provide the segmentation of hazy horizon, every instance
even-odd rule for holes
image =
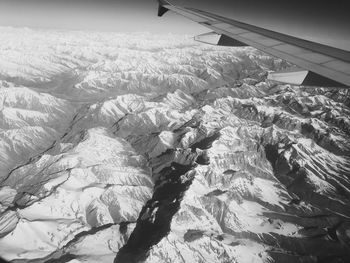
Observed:
[[[169,13],[166,17],[162,18],[157,17],[157,11],[158,5],[156,0],[142,1],[138,0],[120,1],[100,0],[102,1],[78,0],[73,0],[69,1],[65,0],[24,0],[2,0],[0,3],[0,26],[24,27],[44,29],[58,29],[115,32],[140,32],[161,33],[194,34],[208,31],[204,28],[175,14]]]
[[[206,28],[171,12],[161,18],[157,17],[157,0],[131,0],[125,1],[117,0],[0,0],[0,26],[24,27],[44,29],[75,30],[113,32],[146,32],[162,34],[166,33],[195,35],[210,31]],[[345,49],[350,49],[350,37],[348,31],[350,24],[350,19],[346,12],[345,1],[339,0],[334,4],[312,0],[305,1],[267,0],[263,1],[249,0],[222,0],[218,1],[198,0],[171,0],[172,3],[201,9],[241,21],[258,25],[262,27],[329,45],[333,45]]]

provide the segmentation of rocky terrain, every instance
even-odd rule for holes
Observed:
[[[287,63],[251,48],[223,48],[196,43],[188,36],[83,32],[46,31],[0,27],[0,257],[9,262],[133,262],[161,263],[294,262],[350,262],[350,93],[348,89],[279,85],[266,81],[267,71],[289,67]]]

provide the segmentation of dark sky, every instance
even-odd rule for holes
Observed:
[[[208,30],[179,16],[170,13],[161,18],[156,17],[157,7],[157,0],[0,0],[0,25],[7,26],[21,26],[45,28],[54,28],[125,32],[135,31],[157,33],[178,33],[191,34],[202,33]],[[201,9],[245,22],[251,23],[277,31],[313,40],[350,48],[350,17],[345,0],[247,0],[169,0],[174,3]]]
[[[53,28],[62,29],[85,30],[111,31],[122,32],[144,32],[159,33],[163,34],[169,32],[181,34],[194,34],[199,31],[206,32],[202,27],[173,14],[169,14],[163,18],[157,18],[157,7],[158,5],[156,0],[0,0],[0,26],[13,26],[20,27],[25,26],[39,28]]]

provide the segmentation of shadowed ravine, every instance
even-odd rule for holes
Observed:
[[[219,133],[202,140],[191,145],[191,152],[180,153],[180,154],[189,155],[179,159],[185,160],[186,164],[171,162],[170,166],[163,168],[156,177],[159,178],[155,183],[154,192],[151,200],[147,201],[146,205],[142,209],[138,219],[134,230],[130,236],[126,244],[120,249],[114,262],[119,263],[133,263],[145,261],[152,246],[157,244],[160,240],[168,235],[172,219],[175,213],[178,212],[184,194],[191,184],[195,176],[195,172],[193,169],[198,163],[203,164],[203,154],[197,154],[195,149],[209,149],[214,140],[220,136]],[[173,156],[170,152],[163,154]],[[205,164],[209,164],[209,160],[205,160]]]

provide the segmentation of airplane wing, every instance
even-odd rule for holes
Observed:
[[[215,31],[195,37],[195,40],[211,44],[226,46],[251,46],[267,53],[273,56],[281,58],[294,64],[302,69],[292,71],[270,73],[267,79],[298,85],[320,86],[339,87],[350,87],[350,52],[348,51],[280,33],[245,23],[193,8],[180,7],[173,5],[165,0],[158,0],[159,4],[158,12],[158,16],[161,16],[170,10]]]

